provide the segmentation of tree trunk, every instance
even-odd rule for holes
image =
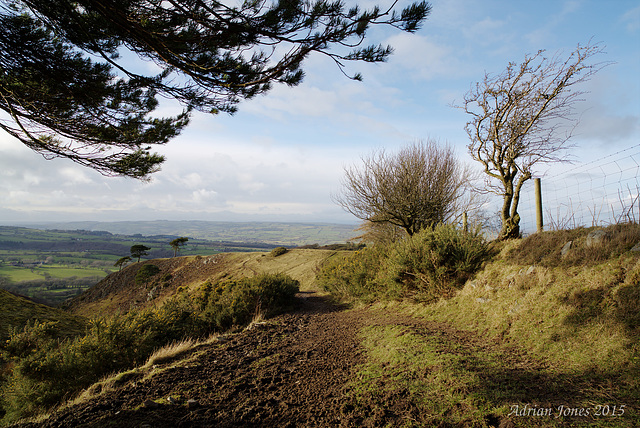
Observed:
[[[516,238],[520,238],[520,229],[519,227],[520,217],[517,211],[517,204],[519,197],[519,192],[520,186],[517,186],[515,193],[514,191],[512,181],[505,183],[505,192],[503,202],[503,206],[501,211],[502,227],[497,240],[503,240]]]

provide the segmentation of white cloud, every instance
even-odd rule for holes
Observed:
[[[389,62],[389,67],[385,68],[384,73],[389,74],[395,74],[398,76],[406,76],[407,74],[414,79],[429,80],[445,75],[458,73],[459,68],[450,48],[437,43],[428,37],[416,34],[398,33],[388,39],[388,43],[394,48],[394,53]]]
[[[626,29],[630,34],[635,35],[640,28],[640,6],[638,6],[632,9],[631,9],[623,14],[620,20],[625,26]]]

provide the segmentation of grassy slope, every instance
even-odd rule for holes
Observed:
[[[453,298],[428,306],[399,302],[381,304],[388,310],[406,313],[435,322],[443,322],[464,334],[471,333],[482,340],[480,344],[462,343],[456,338],[421,336],[405,328],[374,328],[362,334],[370,359],[361,369],[353,388],[366,390],[373,379],[378,379],[378,388],[389,391],[405,390],[406,399],[415,403],[417,422],[407,421],[407,426],[435,425],[470,426],[598,426],[627,427],[640,426],[640,318],[640,255],[629,250],[640,236],[637,225],[631,237],[625,241],[614,237],[598,250],[585,245],[587,230],[543,234],[527,240],[509,242],[491,262]],[[538,411],[550,411],[550,415],[509,416],[517,405],[522,412],[525,407]],[[560,416],[560,406],[589,411],[589,416]],[[559,251],[568,240],[573,240],[572,252],[563,258]],[[616,417],[602,415],[613,410],[615,405],[618,416],[623,405],[624,415]]]
[[[508,243],[490,263],[452,299],[427,306],[404,302],[377,304],[389,311],[406,313],[450,326],[447,334],[422,334],[403,325],[371,327],[362,332],[363,345],[367,351],[367,362],[359,368],[350,388],[354,393],[353,400],[367,403],[369,411],[385,411],[389,397],[396,397],[414,407],[406,420],[406,426],[589,426],[634,427],[640,422],[637,404],[640,400],[640,256],[629,251],[629,242],[592,254],[584,249],[586,230],[567,233],[547,233],[533,239]],[[275,258],[266,253],[226,254],[214,276],[221,277],[249,275],[264,272],[284,272],[299,280],[303,291],[314,291],[315,268],[335,251],[294,250]],[[538,409],[553,409],[550,416],[509,416],[515,405]],[[560,405],[578,409],[591,409],[588,417],[556,417]],[[190,257],[173,270],[201,272],[202,259]],[[623,417],[595,416],[596,411],[621,405],[625,405]],[[206,276],[184,276],[181,285],[196,288]],[[560,249],[568,239],[574,241],[573,251],[565,259],[559,256]]]
[[[231,253],[205,257],[193,256],[151,260],[131,265],[119,272],[113,273],[96,285],[66,305],[74,313],[86,316],[107,315],[120,311],[126,311],[133,307],[139,308],[160,304],[175,293],[179,288],[194,290],[208,280],[215,281],[224,278],[250,277],[260,273],[284,273],[299,281],[302,292],[314,288],[315,269],[324,260],[336,252],[328,250],[317,250],[295,249],[277,257],[273,257],[268,253]],[[155,264],[161,271],[145,284],[136,284],[135,275],[142,264]],[[154,293],[155,297],[149,298],[150,291]]]
[[[33,302],[23,297],[17,296],[4,290],[0,289],[0,340],[6,340],[12,327],[18,327],[23,326],[29,321],[37,320],[40,322],[59,322],[60,331],[67,334],[74,334],[80,332],[84,329],[84,318],[70,314],[59,309],[53,308]]]

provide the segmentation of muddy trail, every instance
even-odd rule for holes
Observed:
[[[26,427],[250,427],[337,426],[348,427],[401,425],[415,410],[399,396],[389,396],[385,410],[370,414],[366,405],[355,405],[348,383],[367,358],[358,333],[362,327],[374,325],[399,325],[444,337],[459,349],[466,346],[477,352],[479,348],[490,346],[471,333],[453,330],[449,326],[369,308],[346,310],[313,293],[301,293],[299,306],[295,311],[254,325],[249,329],[223,337],[214,342],[196,347],[176,360],[156,366],[152,377],[129,378],[119,386],[83,403],[59,410],[43,422],[19,425]],[[526,357],[515,354],[508,357],[528,365]]]

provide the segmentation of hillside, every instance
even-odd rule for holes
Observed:
[[[110,274],[90,289],[65,304],[64,308],[74,314],[88,316],[99,314],[105,316],[118,312],[125,312],[133,308],[139,309],[160,304],[169,297],[173,296],[179,288],[187,291],[195,289],[208,280],[212,282],[222,279],[250,277],[260,273],[284,273],[300,281],[301,291],[312,289],[315,276],[314,271],[325,259],[336,252],[327,250],[312,250],[296,249],[274,258],[268,253],[232,253],[209,256],[192,256],[144,261],[128,266],[121,271]],[[142,284],[136,282],[136,275],[140,268],[146,265],[153,265],[159,268],[158,273]]]
[[[431,427],[634,427],[640,425],[640,280],[639,227],[635,226],[606,228],[603,241],[593,244],[592,229],[544,233],[499,245],[493,258],[452,297],[427,306],[408,300],[349,306],[332,303],[313,281],[318,266],[337,252],[312,250],[294,250],[277,257],[265,254],[228,254],[214,262],[191,257],[150,261],[162,269],[156,276],[171,275],[162,291],[168,294],[176,287],[195,287],[207,277],[250,275],[267,271],[284,271],[303,281],[296,311],[251,324],[248,329],[164,349],[140,367],[107,378],[87,390],[81,397],[44,419],[19,426],[42,427],[76,426],[163,427],[317,426],[370,427],[386,426]],[[140,288],[132,279],[142,263],[114,274],[72,305],[76,314],[124,309],[125,296],[137,296],[140,305],[161,303],[162,295],[145,302],[145,296],[159,281]]]
[[[85,319],[80,316],[72,315],[65,311],[34,302],[24,297],[13,294],[0,288],[0,341],[5,341],[9,336],[12,327],[18,327],[23,326],[28,322],[57,322],[60,330],[66,334],[76,334],[83,331],[85,323]]]

